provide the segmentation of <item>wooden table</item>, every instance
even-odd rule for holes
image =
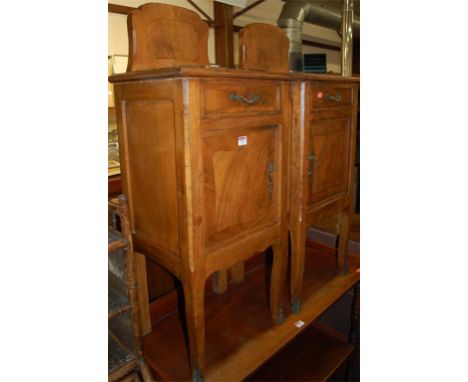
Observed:
[[[353,346],[348,344],[345,338],[323,327],[313,326],[315,319],[351,288],[359,282],[359,257],[350,255],[350,272],[345,275],[339,275],[334,252],[307,248],[303,289],[303,304],[299,316],[286,311],[287,317],[283,325],[274,325],[268,314],[268,302],[266,290],[266,276],[265,267],[261,265],[246,273],[244,283],[230,286],[227,292],[221,295],[210,293],[206,296],[206,355],[207,367],[205,381],[273,380],[275,374],[281,375],[283,380],[306,375],[309,380],[325,380],[343,363],[353,350]],[[148,363],[155,373],[156,379],[178,381],[190,379],[190,367],[182,321],[178,309],[153,322],[153,332],[143,338],[144,353]],[[306,354],[297,353],[304,341],[309,343]],[[303,327],[297,327],[299,320],[304,322]],[[264,362],[268,362],[265,367],[257,370]],[[296,356],[290,356],[291,350]]]

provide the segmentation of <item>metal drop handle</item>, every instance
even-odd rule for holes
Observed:
[[[312,184],[313,176],[313,169],[314,161],[318,161],[318,158],[315,157],[313,151],[310,151],[308,159],[309,160],[308,175],[308,180],[309,184]]]
[[[336,96],[334,96],[330,94],[327,93],[325,96],[325,99],[330,102],[340,102],[342,99],[341,94],[339,93],[336,94]]]
[[[259,95],[255,95],[255,94],[248,98],[244,97],[245,96],[238,95],[234,93],[230,93],[229,95],[229,99],[233,101],[243,102],[248,105],[252,105],[260,101],[261,97]]]
[[[275,165],[273,161],[270,161],[268,165],[268,186],[269,198],[272,199],[274,186],[273,182],[275,167]]]

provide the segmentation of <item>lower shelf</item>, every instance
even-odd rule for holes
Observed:
[[[347,344],[346,339],[339,334],[323,326],[317,326],[313,324],[268,361],[257,371],[245,380],[250,381],[327,381],[332,375],[348,358],[354,349],[351,345]]]
[[[267,273],[264,266],[260,266],[246,274],[245,280],[241,285],[230,284],[227,292],[221,295],[209,294],[205,298],[206,328],[206,366],[205,381],[239,381],[245,379],[270,359],[281,349],[300,334],[304,333],[316,318],[359,281],[359,257],[350,256],[350,272],[345,275],[339,275],[335,256],[332,252],[317,251],[307,247],[302,306],[301,312],[297,315],[291,313],[287,305],[285,309],[286,321],[280,325],[273,324],[269,311],[268,302]],[[158,379],[174,381],[190,380],[189,362],[185,335],[180,313],[176,311],[167,315],[154,323],[152,332],[143,338],[144,357]],[[335,358],[334,365],[321,375],[331,374],[340,364]],[[350,347],[337,346],[343,351],[340,356],[349,355]],[[312,331],[312,335],[323,338],[322,343],[326,343],[323,335]],[[298,325],[298,321],[303,321],[302,326]],[[318,349],[317,354],[323,351]]]

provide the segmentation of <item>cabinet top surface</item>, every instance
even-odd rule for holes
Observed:
[[[348,78],[336,75],[319,74],[292,72],[288,74],[274,73],[258,71],[241,70],[207,66],[208,67],[192,66],[182,66],[178,67],[163,68],[127,73],[117,74],[109,77],[109,81],[114,83],[149,80],[180,78],[239,78],[250,79],[283,80],[287,81],[298,80],[306,80],[350,82],[359,82],[359,77],[352,77]]]
[[[290,74],[296,79],[315,81],[334,81],[339,82],[356,83],[360,83],[360,77],[356,76],[350,77],[344,77],[340,75],[332,74],[323,74],[309,73],[299,72],[295,72]]]

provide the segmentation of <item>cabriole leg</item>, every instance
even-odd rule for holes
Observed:
[[[350,214],[350,210],[346,209],[341,213],[340,226],[339,238],[338,247],[338,265],[341,274],[347,274],[349,270],[348,247],[349,236]]]
[[[301,304],[301,296],[303,276],[304,272],[305,254],[305,245],[306,227],[299,223],[294,225],[293,226],[291,232],[291,271],[290,288],[291,308],[293,313],[297,314],[300,312]]]
[[[184,284],[185,311],[188,331],[188,335],[190,354],[190,361],[192,377],[192,382],[202,382],[205,369],[205,323],[204,300],[204,281],[197,280],[199,281]]]
[[[287,241],[285,240],[272,245],[273,255],[273,262],[271,279],[270,290],[270,307],[273,320],[275,323],[280,324],[284,322],[283,297],[283,286],[285,281],[287,248]]]

